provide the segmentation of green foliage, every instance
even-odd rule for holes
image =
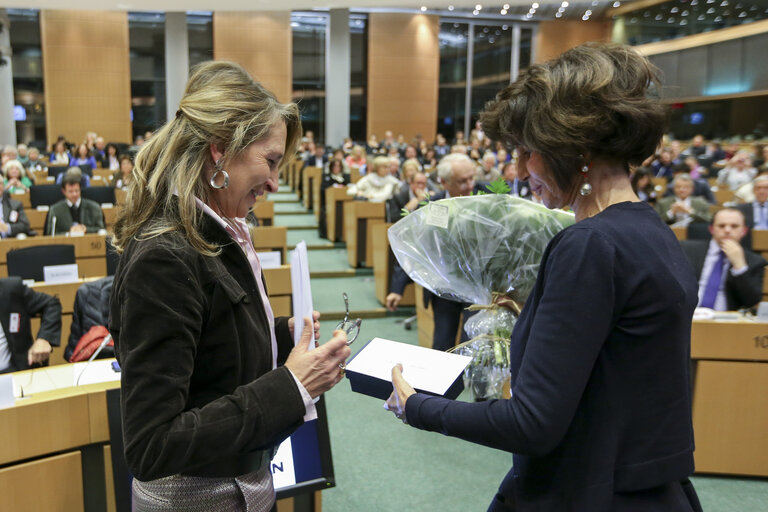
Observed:
[[[508,194],[511,190],[511,189],[505,180],[501,176],[488,185],[487,188],[490,193],[497,194]]]

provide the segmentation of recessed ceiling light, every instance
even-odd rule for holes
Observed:
[[[591,16],[592,12],[591,10],[586,10],[585,13],[586,16]]]
[[[501,9],[500,13],[501,15],[505,15],[507,14],[507,10],[505,9]]]
[[[684,26],[688,24],[687,20],[681,20],[680,23],[681,26]]]
[[[557,18],[561,18],[562,16],[562,12],[557,12],[555,16]]]
[[[715,13],[715,9],[714,8],[710,8],[705,12],[708,14],[713,14]]]
[[[612,4],[614,8],[616,8],[620,7],[621,3],[620,1],[616,1]]]
[[[582,21],[587,21],[589,20],[589,16],[585,15],[582,17]]]
[[[742,11],[738,16],[739,18],[743,18],[747,16],[747,13],[744,11]]]
[[[720,5],[723,7],[727,6],[729,5],[728,0],[723,0]]]
[[[676,13],[680,10],[676,7],[672,7],[670,11],[672,13]]]
[[[478,10],[473,10],[473,13],[471,13],[475,16],[476,16],[480,13],[479,12]]]
[[[675,19],[671,17],[669,18],[668,18],[667,22],[670,23],[670,24],[675,22]]]
[[[664,17],[660,14],[658,14],[655,16],[655,20],[658,21],[662,20],[663,18]]]
[[[510,4],[504,4],[502,9],[509,10],[510,6]]]
[[[717,23],[722,22],[722,18],[721,16],[717,16],[713,21]]]
[[[702,21],[704,21],[706,17],[706,16],[702,14],[697,17],[697,20]]]
[[[535,2],[532,4],[532,8],[534,9],[538,9],[539,8],[539,4]]]
[[[420,12],[425,12],[427,11],[427,7],[425,6],[421,6],[420,10],[422,11]]]
[[[506,31],[509,28],[508,25],[502,25],[502,30]]]
[[[689,15],[689,11],[686,10],[681,13],[681,16],[685,16],[684,17]]]
[[[569,2],[567,1],[563,1],[561,4],[562,7],[567,7],[569,6]]]
[[[528,19],[532,18],[532,14],[529,12],[524,16]]]
[[[454,10],[454,6],[453,5],[449,5],[448,8],[449,11],[453,11]]]
[[[481,4],[477,4],[475,7],[475,10],[479,10],[478,11],[482,10],[482,6]]]

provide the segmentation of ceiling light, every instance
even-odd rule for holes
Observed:
[[[427,11],[427,7],[425,6],[421,6],[420,10],[422,11],[420,12],[425,12]]]
[[[562,12],[557,12],[555,16],[557,18],[561,18],[562,16]]]
[[[706,17],[706,16],[702,14],[697,17],[697,20],[702,21],[704,21]]]
[[[676,13],[680,10],[676,7],[672,7],[670,11],[672,13]]]
[[[747,13],[744,11],[742,11],[738,16],[739,18],[743,18],[747,16]]]
[[[684,17],[689,15],[689,11],[686,10],[682,12],[681,15],[684,16]]]
[[[587,21],[589,20],[589,16],[585,15],[582,18],[583,21]]]
[[[477,10],[473,10],[472,14],[475,16],[477,16],[479,13],[479,11]]]
[[[592,12],[591,10],[586,10],[585,13],[586,16],[591,16]]]
[[[448,8],[449,11],[453,11],[454,10],[454,6],[453,5],[449,5]]]
[[[670,23],[670,24],[675,22],[675,19],[671,17],[669,18],[668,18],[667,22]]]
[[[710,8],[705,12],[708,14],[713,14],[715,13],[715,9],[714,8]]]
[[[637,22],[638,21],[636,17],[634,17],[630,19],[630,23],[634,23],[633,24]]]
[[[532,14],[530,12],[526,14],[525,17],[528,19],[532,18]]]
[[[599,1],[597,0],[593,0],[592,2],[592,6],[597,6],[599,3]]]
[[[510,6],[510,4],[504,4],[503,7],[504,10],[509,10]]]
[[[723,0],[720,5],[723,7],[728,6],[729,4],[727,0]]]
[[[509,28],[508,25],[502,25],[502,30],[506,31]]]
[[[655,20],[658,21],[662,20],[663,18],[664,17],[660,14],[658,14],[655,16]]]
[[[621,3],[620,1],[616,1],[612,4],[614,8],[616,8],[620,7]]]
[[[721,16],[717,16],[713,21],[717,23],[722,22],[722,18]]]
[[[507,10],[506,9],[502,9],[500,12],[501,15],[505,15],[507,14]]]
[[[476,10],[480,11],[482,9],[482,5],[481,4],[477,4],[475,7],[475,11]]]
[[[681,26],[683,26],[687,25],[687,20],[681,20],[680,23]]]
[[[539,8],[539,4],[535,2],[532,4],[532,8],[534,9],[538,9]]]
[[[694,6],[699,4],[698,0],[691,0],[691,5]]]
[[[563,7],[567,7],[569,6],[569,2],[567,1],[563,1],[561,5]]]

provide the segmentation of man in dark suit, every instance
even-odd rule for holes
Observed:
[[[329,159],[326,153],[325,148],[322,144],[315,145],[313,153],[309,154],[306,161],[306,167],[318,167],[323,169],[328,162]]]
[[[3,180],[0,178],[0,201],[1,205],[0,212],[0,237],[5,238],[14,237],[20,233],[29,234],[30,228],[29,221],[24,211],[22,203],[16,200],[12,199],[9,195],[4,193],[4,187]]]
[[[62,192],[66,198],[51,206],[46,221],[45,235],[51,235],[55,228],[55,234],[74,233],[94,233],[105,228],[103,215],[100,205],[94,201],[81,197],[81,184],[80,177],[68,171],[62,182]]]
[[[419,171],[409,176],[408,184],[386,202],[386,208],[387,222],[393,223],[398,221],[401,217],[402,210],[405,209],[411,212],[415,210],[419,207],[420,203],[428,199],[427,184],[427,176],[423,172]]]
[[[694,190],[694,180],[687,174],[683,173],[677,175],[674,180],[674,196],[666,197],[658,199],[655,207],[660,216],[666,223],[671,224],[682,221],[697,222],[709,222],[711,218],[709,211],[709,204],[703,199],[691,196]]]
[[[437,167],[439,181],[445,189],[429,197],[430,201],[453,197],[466,196],[478,191],[481,185],[475,184],[476,168],[473,162],[465,154],[449,154],[440,161]],[[437,350],[446,350],[454,346],[462,314],[464,313],[464,320],[468,317],[464,309],[470,305],[440,298],[424,289],[424,307],[432,305],[434,322],[433,343],[433,348]],[[402,299],[403,292],[406,286],[411,280],[396,261],[390,283],[390,292],[386,298],[386,306],[390,311],[394,311]],[[462,331],[461,336],[462,341],[466,341],[466,335]]]
[[[502,176],[510,188],[509,194],[527,199],[530,199],[532,194],[531,189],[527,180],[520,180],[518,177],[516,161],[513,160],[506,163],[502,170]]]
[[[61,324],[61,305],[58,298],[32,290],[23,284],[19,277],[0,278],[0,325],[2,329],[0,333],[0,373],[17,371],[44,364],[49,358],[52,346],[60,346]],[[37,337],[33,339],[30,318],[36,315],[41,315],[41,323]]]
[[[748,249],[752,249],[752,239],[751,234],[753,229],[764,230],[768,230],[768,175],[759,175],[753,181],[753,185],[754,201],[738,205],[734,207],[743,213],[745,220],[745,224],[748,229],[747,234],[742,241],[742,245]]]
[[[753,307],[760,302],[762,295],[764,268],[768,262],[759,255],[743,248],[740,242],[747,232],[742,212],[733,208],[725,208],[715,213],[710,228],[712,238],[709,242],[696,240],[688,240],[680,242],[699,280],[699,306],[720,310],[736,310]]]

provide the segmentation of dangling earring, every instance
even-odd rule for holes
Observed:
[[[221,163],[221,159],[215,161],[215,170],[214,174],[210,177],[210,186],[215,189],[226,189],[229,184],[229,176],[227,172],[223,169]],[[223,183],[219,185],[216,184],[217,177],[220,173],[223,175],[224,179]]]
[[[581,196],[587,196],[591,194],[592,190],[592,186],[588,181],[588,176],[589,166],[586,162],[581,170],[584,179],[584,183],[581,186],[579,191]]]

